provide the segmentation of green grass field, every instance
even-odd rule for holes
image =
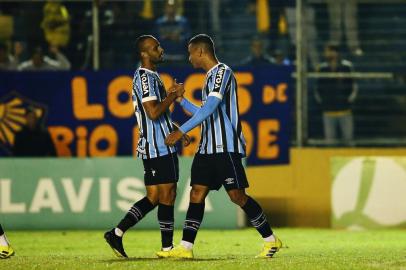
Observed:
[[[250,229],[228,231],[200,230],[194,251],[195,259],[191,261],[155,258],[155,253],[160,247],[160,231],[143,231],[131,230],[124,238],[125,247],[130,259],[117,259],[104,241],[102,231],[46,231],[38,232],[10,231],[6,232],[16,251],[16,255],[10,259],[0,260],[0,270],[35,269],[41,270],[48,269],[70,269],[161,269],[172,270],[183,269],[192,270],[199,269],[228,270],[247,269],[251,270],[262,269],[390,269],[406,269],[406,230],[381,230],[352,232],[346,231],[311,229],[276,229],[277,233],[287,247],[282,249],[271,259],[257,259],[253,258],[260,250],[262,243],[255,230]],[[181,235],[181,231],[175,231],[175,241],[178,243]]]

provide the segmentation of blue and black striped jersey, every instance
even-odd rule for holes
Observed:
[[[237,83],[232,70],[226,64],[219,63],[207,72],[205,84],[202,90],[202,103],[204,104],[208,96],[214,96],[222,100],[212,115],[205,119],[201,124],[201,138],[198,153],[203,154],[210,154],[228,152],[238,153],[245,157],[246,151],[246,143],[242,132],[242,128],[239,114],[237,90]]]
[[[136,118],[140,133],[137,150],[137,156],[143,159],[155,158],[176,152],[176,148],[166,146],[164,140],[173,130],[172,120],[171,119],[169,110],[165,113],[155,120],[151,120],[147,115],[142,103],[156,99],[159,103],[166,98],[166,93],[165,88],[157,72],[156,72],[140,67],[135,72],[133,82],[132,96]]]

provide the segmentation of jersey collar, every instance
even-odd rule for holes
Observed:
[[[211,68],[207,73],[208,74],[212,72],[215,68],[222,64],[220,61],[219,63]]]
[[[149,72],[154,73],[158,75],[159,74],[155,71],[149,70],[151,69],[144,68],[140,66],[139,68],[140,70],[144,70]]]

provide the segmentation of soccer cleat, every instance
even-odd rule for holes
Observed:
[[[156,251],[156,256],[159,258],[167,258],[169,257],[169,253],[173,248],[173,247],[169,250],[165,250],[167,251],[161,250],[157,252]]]
[[[263,248],[262,252],[255,257],[257,258],[272,258],[275,253],[279,251],[279,250],[282,246],[282,243],[280,239],[275,236],[276,241],[274,242],[265,242]]]
[[[170,258],[189,259],[193,259],[194,255],[193,256],[193,251],[191,248],[190,250],[181,245],[179,245],[175,247],[168,251],[160,251],[155,254],[160,258]]]
[[[10,246],[0,246],[0,259],[5,259],[10,257],[14,255],[15,253],[12,247]]]
[[[128,258],[128,257],[124,250],[122,242],[122,238],[117,236],[114,231],[114,227],[113,229],[109,231],[104,234],[104,237],[106,241],[110,246],[116,255],[117,257],[121,257]]]

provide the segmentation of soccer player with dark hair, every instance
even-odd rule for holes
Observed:
[[[137,156],[143,160],[144,170],[144,178],[146,189],[146,196],[134,204],[116,227],[105,233],[104,237],[118,257],[128,257],[123,248],[122,239],[123,235],[128,229],[136,224],[158,205],[158,220],[160,225],[162,245],[162,251],[167,251],[173,248],[174,206],[176,194],[176,187],[179,175],[177,152],[175,146],[166,146],[164,142],[165,137],[173,131],[174,127],[170,117],[169,106],[179,97],[183,95],[184,89],[182,85],[175,82],[167,93],[161,79],[157,72],[157,65],[163,61],[163,55],[164,51],[157,40],[153,36],[143,35],[136,40],[136,47],[141,60],[141,65],[135,72],[133,82],[132,98],[135,109],[135,113],[140,132],[137,150]],[[188,136],[183,136],[187,144],[189,140]]]
[[[194,158],[191,171],[191,183],[190,202],[186,216],[181,244],[167,253],[157,252],[158,257],[193,258],[192,248],[199,228],[203,219],[205,204],[205,199],[210,190],[219,190],[223,185],[232,202],[240,206],[247,215],[253,225],[261,235],[265,241],[262,252],[256,257],[265,258],[270,258],[281,248],[282,243],[274,234],[260,205],[252,198],[246,194],[245,189],[249,186],[241,159],[246,155],[246,145],[241,126],[238,106],[237,83],[232,70],[226,65],[218,61],[215,52],[214,44],[211,38],[203,33],[191,39],[188,46],[189,60],[194,68],[202,68],[207,72],[205,84],[202,89],[202,107],[198,107],[183,98],[180,105],[194,115],[178,129],[170,134],[164,141],[168,146],[172,146],[190,130],[201,124],[201,138],[198,150]]]
[[[0,259],[4,259],[9,258],[9,257],[14,255],[15,253],[13,249],[9,243],[1,224],[0,225]]]

